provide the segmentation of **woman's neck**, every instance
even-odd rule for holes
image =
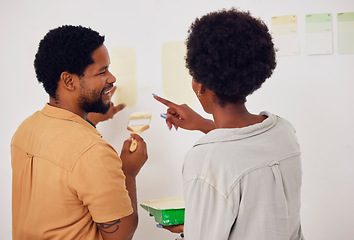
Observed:
[[[217,128],[240,128],[250,126],[261,122],[266,119],[266,116],[257,115],[249,113],[244,103],[240,103],[236,104],[229,103],[222,107],[220,105],[214,106],[213,113],[214,120]]]

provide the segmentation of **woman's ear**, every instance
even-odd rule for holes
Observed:
[[[192,87],[195,93],[200,100],[201,95],[206,91],[206,89],[203,85],[203,84],[198,82],[193,78],[192,77],[193,82],[192,80]]]
[[[62,83],[64,88],[68,89],[69,90],[74,90],[75,88],[74,80],[74,76],[71,74],[67,72],[62,72],[62,74],[60,76],[60,80]]]
[[[202,94],[204,94],[206,91],[206,89],[202,83],[198,83],[197,90],[198,88],[197,93],[198,98],[200,98]]]
[[[203,84],[200,84],[200,91],[202,95],[204,93],[206,89]]]

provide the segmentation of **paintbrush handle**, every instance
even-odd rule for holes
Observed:
[[[137,140],[136,139],[132,139],[132,140],[129,150],[131,151],[129,152],[134,152],[136,150],[137,146]]]

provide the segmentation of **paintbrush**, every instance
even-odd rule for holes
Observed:
[[[129,119],[127,129],[132,132],[136,134],[140,134],[144,131],[148,129],[150,127],[151,117],[152,114],[149,112],[136,112],[131,114]],[[130,147],[130,151],[133,152],[135,151],[137,147],[137,143],[136,139],[133,139]]]

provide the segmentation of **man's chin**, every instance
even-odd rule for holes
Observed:
[[[98,105],[91,105],[89,108],[88,107],[86,112],[91,112],[95,113],[106,114],[108,111],[110,107],[110,104],[106,105],[102,104]]]
[[[106,114],[108,112],[109,108],[110,107],[106,108],[96,109],[93,111],[91,111],[95,113]]]

